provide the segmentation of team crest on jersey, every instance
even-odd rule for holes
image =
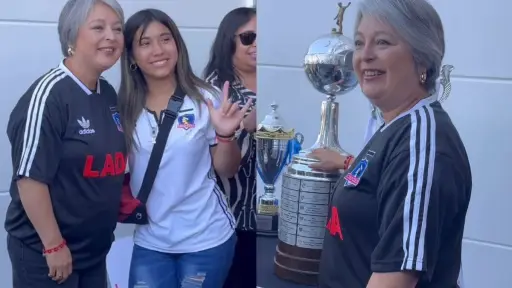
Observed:
[[[357,186],[359,183],[361,178],[364,174],[368,166],[369,161],[365,158],[366,159],[363,159],[356,165],[352,171],[345,176],[345,187],[350,186]]]
[[[375,151],[369,149],[366,153],[365,157],[355,165],[351,172],[347,174],[344,178],[345,182],[344,186],[346,187],[351,186],[357,186],[367,169],[369,164],[369,159],[373,158],[375,155]]]
[[[112,117],[113,119],[115,124],[116,124],[118,131],[123,132],[123,130],[122,126],[119,112],[114,112],[112,113]]]
[[[183,114],[185,115],[180,115],[177,120],[178,120],[178,123],[177,127],[186,130],[188,130],[195,127],[195,115],[193,114]]]

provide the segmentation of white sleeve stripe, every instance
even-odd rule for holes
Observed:
[[[427,105],[418,110],[411,113],[411,127],[409,149],[410,147],[410,156],[409,171],[407,176],[408,184],[408,189],[404,204],[403,219],[404,231],[402,244],[404,253],[404,257],[402,265],[402,270],[415,270],[420,271],[424,270],[425,258],[425,240],[428,210],[434,167],[436,148],[436,140],[435,136],[436,132],[436,125],[434,116],[431,106]]]
[[[56,68],[43,77],[39,82],[33,92],[27,112],[27,116],[24,133],[22,154],[19,167],[16,175],[21,175],[26,177],[30,177],[30,171],[34,157],[38,147],[44,109],[45,107],[46,101],[53,86],[59,81],[67,75],[65,72],[58,68]]]
[[[56,70],[60,70],[57,68],[52,70],[48,73],[39,81],[34,90],[31,98],[27,112],[27,117],[25,125],[22,154],[20,162],[20,165],[18,169],[18,175],[20,175],[20,172],[24,170],[24,163],[26,163],[26,159],[27,155],[27,146],[28,142],[29,129],[33,114],[36,114],[32,111],[34,108],[34,103],[38,97],[35,95],[39,94],[41,87],[46,81],[48,78],[54,74]]]
[[[426,181],[424,189],[424,198],[423,205],[421,231],[420,230],[419,245],[418,243],[419,248],[418,259],[420,259],[422,263],[426,263],[425,247],[426,225],[427,227],[428,210],[430,201],[431,191],[433,180],[434,168],[436,152],[436,124],[434,114],[431,105],[427,105],[425,108],[425,112],[430,122],[426,132],[430,134],[426,136],[430,136],[430,151],[429,149],[427,164],[428,162]],[[425,269],[427,267],[420,267]]]

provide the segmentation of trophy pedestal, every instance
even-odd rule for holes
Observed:
[[[273,184],[265,184],[264,186],[265,192],[262,196],[258,197],[258,205],[256,217],[256,230],[258,236],[277,236],[278,226],[279,201],[276,197],[274,193],[275,188]]]
[[[273,237],[277,237],[278,231],[278,219],[279,219],[278,215],[267,215],[257,214],[256,217],[256,224],[257,226],[256,233],[258,236]]]
[[[275,271],[276,274],[279,278],[304,285],[313,286],[317,285],[321,251],[317,249],[299,248],[295,246],[289,245],[283,242],[280,242],[276,248],[276,254],[274,259]]]
[[[335,184],[340,179],[341,173],[337,171],[329,173],[314,171],[308,165],[317,161],[307,157],[305,151],[295,156],[283,175],[283,181],[281,195],[279,222],[279,240],[274,261],[276,275],[282,279],[306,285],[316,285],[318,280],[319,265],[331,199]]]

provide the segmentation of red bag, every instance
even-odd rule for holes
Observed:
[[[130,186],[130,174],[126,173],[123,183],[121,200],[120,211],[118,217],[118,222],[123,223],[142,225],[147,224],[148,220],[146,208],[145,204],[138,199],[133,196]]]

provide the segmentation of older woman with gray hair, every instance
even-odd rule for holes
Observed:
[[[359,79],[362,91],[371,102],[382,111],[384,123],[366,144],[338,183],[332,198],[320,268],[320,288],[427,288],[456,288],[460,268],[463,231],[472,188],[472,179],[469,161],[462,141],[450,118],[435,97],[429,97],[435,88],[445,50],[444,34],[441,19],[433,7],[426,0],[361,0],[357,18],[355,40],[354,67]],[[345,159],[324,148],[313,153],[320,161],[316,168],[325,170],[342,168]]]
[[[117,96],[113,87],[99,76],[115,64],[123,51],[123,12],[116,0],[69,0],[63,8],[59,19],[58,30],[64,59],[59,65],[43,75],[32,84],[14,107],[9,119],[7,132],[11,147],[13,174],[10,192],[12,199],[7,211],[5,225],[8,235],[8,251],[12,262],[13,288],[96,288],[107,287],[106,256],[111,246],[118,213],[124,176],[126,151],[123,132],[117,111]]]

